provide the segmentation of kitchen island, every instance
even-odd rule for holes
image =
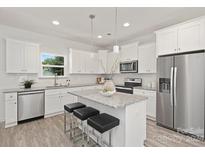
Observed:
[[[100,94],[100,90],[98,89],[93,89],[89,90],[73,91],[67,92],[78,97],[78,101],[85,104],[85,105],[90,106],[97,109],[102,113],[106,113],[111,115],[120,119],[120,125],[112,130],[112,146],[119,147],[133,147],[144,146],[144,142],[146,138],[146,106],[147,98],[142,96],[122,93],[116,92],[113,96],[109,97],[106,97]],[[103,135],[103,140],[108,143],[108,134],[106,133],[104,134]],[[95,133],[98,134],[97,130]],[[93,136],[90,137],[94,138]]]

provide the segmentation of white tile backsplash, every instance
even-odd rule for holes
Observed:
[[[143,86],[147,87],[150,83],[151,85],[153,81],[154,82],[156,83],[156,74],[145,74],[129,73],[120,73],[122,74],[117,74],[113,75],[113,80],[115,84],[123,84],[126,78],[142,78],[142,86]]]

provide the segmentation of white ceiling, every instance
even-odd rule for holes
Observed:
[[[91,13],[96,15],[94,22],[94,34],[95,38],[94,42],[97,47],[104,48],[111,46],[114,42],[114,35],[108,36],[106,34],[107,32],[114,33],[114,26],[115,8],[110,7],[104,8],[97,7],[89,8],[82,7],[72,8],[65,7],[63,8],[0,8],[0,24],[2,24],[24,29],[45,34],[50,35],[61,37],[75,41],[90,44],[90,20],[88,17]],[[158,8],[154,7],[146,8],[133,7],[131,8],[118,8],[118,38],[120,43],[128,42],[132,40],[139,38],[145,39],[151,37],[141,37],[144,36],[148,36],[158,29],[189,19],[203,15],[205,15],[205,8]],[[121,25],[125,22],[130,22],[131,26],[127,28],[125,28]],[[58,20],[61,24],[57,26],[52,25],[52,20]],[[102,39],[98,39],[96,36],[100,34],[104,37]]]

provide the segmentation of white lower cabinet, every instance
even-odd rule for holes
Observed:
[[[156,120],[156,91],[148,90],[134,89],[134,94],[136,95],[140,95],[144,96],[148,98],[147,102],[147,106],[146,110],[147,114],[147,117],[153,120]]]
[[[77,101],[77,97],[70,94],[68,92],[69,89],[56,89],[52,90],[46,90],[45,93],[45,117],[48,117],[56,115],[62,113],[64,109],[64,105],[71,103],[73,103]]]
[[[46,90],[45,93],[45,117],[50,117],[48,116],[57,114],[62,111],[62,107],[60,99],[60,91],[58,90]]]
[[[17,125],[17,93],[6,93],[5,96],[5,128],[6,128]]]
[[[67,92],[71,91],[75,91],[91,89],[98,89],[103,87],[99,85],[95,86],[88,86],[78,87],[72,88],[58,89],[45,90],[45,118],[57,115],[63,113],[64,109],[64,105],[77,102],[78,101],[77,96],[75,96]]]
[[[77,102],[77,97],[71,94],[67,93],[67,91],[65,91],[61,94],[61,98],[62,110],[64,110],[64,105],[72,103]]]

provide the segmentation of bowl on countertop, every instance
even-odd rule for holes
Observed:
[[[109,91],[103,92],[105,91],[100,91],[100,94],[106,97],[110,97],[117,91]]]

